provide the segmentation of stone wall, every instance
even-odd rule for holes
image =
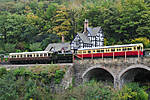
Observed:
[[[74,63],[74,72],[75,82],[76,80],[75,85],[77,85],[83,83],[86,79],[87,81],[87,76],[85,79],[84,75],[85,75],[90,71],[96,68],[103,69],[101,70],[106,70],[108,72],[113,76],[114,80],[114,87],[118,87],[118,88],[122,86],[122,85],[128,81],[127,79],[125,80],[120,78],[122,78],[121,76],[129,70],[139,68],[143,69],[150,70],[150,58],[139,58],[135,57],[129,58],[123,58],[119,57],[121,58],[117,58],[113,59],[112,58],[96,59],[91,59],[75,60]],[[128,73],[129,76],[131,76],[129,80],[131,81],[131,79],[133,80],[135,75],[131,73],[130,74]],[[122,82],[123,81],[125,82]]]

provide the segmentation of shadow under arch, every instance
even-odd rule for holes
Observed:
[[[114,80],[115,78],[112,72],[104,67],[96,66],[92,67],[91,67],[86,70],[82,75],[82,78],[84,82],[89,81],[93,79],[98,81],[102,81],[107,82],[105,81],[109,82],[114,83]]]
[[[137,64],[135,65],[129,66],[129,67],[120,72],[119,77],[119,81],[120,81],[119,85],[120,89],[124,84],[131,82],[137,82],[141,84],[149,83],[150,81],[150,76],[149,78],[150,74],[150,68],[147,66],[141,64]]]

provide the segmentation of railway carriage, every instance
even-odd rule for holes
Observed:
[[[46,51],[38,51],[34,52],[29,52],[15,53],[10,53],[9,56],[9,60],[8,58],[9,62],[9,63],[14,64],[27,64],[25,63],[29,64],[33,64],[40,63],[38,64],[43,63],[50,63],[50,62],[52,58],[52,52]]]
[[[141,43],[137,44],[132,44],[122,45],[106,46],[100,47],[88,48],[78,49],[77,52],[77,57],[80,58],[98,58],[109,57],[114,57],[112,56],[117,57],[129,56],[127,57],[132,56],[143,56],[143,44]]]
[[[9,63],[12,64],[49,64],[53,63],[51,64],[58,63],[72,63],[72,54],[70,53],[66,53],[68,52],[64,53],[55,52],[45,51],[37,51],[35,52],[30,52],[14,53],[10,53],[8,59]]]

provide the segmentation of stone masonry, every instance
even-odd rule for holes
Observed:
[[[77,85],[84,82],[89,80],[92,75],[97,77],[98,78],[107,81],[113,80],[114,88],[120,88],[125,83],[130,82],[134,80],[135,76],[138,72],[138,70],[143,69],[149,73],[150,73],[150,58],[140,58],[134,57],[136,58],[125,58],[127,59],[122,58],[118,58],[112,59],[113,58],[97,59],[91,59],[75,60],[74,63],[73,67],[74,69],[75,84]],[[144,71],[143,73],[145,73]],[[132,70],[134,71],[131,71]]]

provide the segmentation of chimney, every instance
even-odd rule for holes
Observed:
[[[64,35],[62,35],[62,43],[64,43]]]
[[[88,25],[88,21],[89,20],[85,19],[84,26],[84,32],[87,32]]]

